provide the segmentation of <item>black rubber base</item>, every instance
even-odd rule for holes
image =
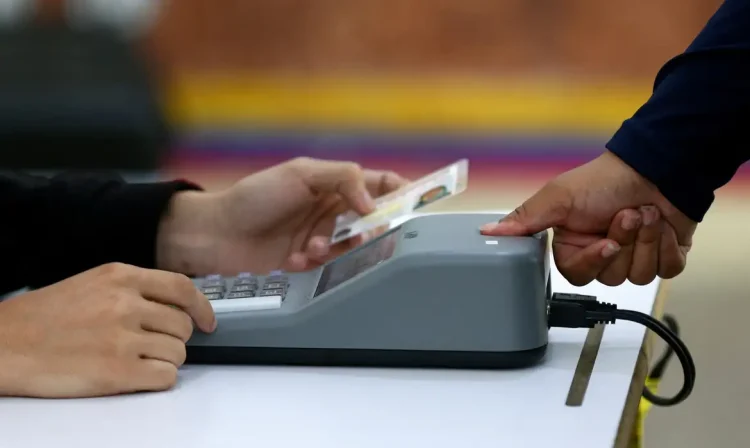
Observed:
[[[330,366],[353,367],[385,367],[430,368],[483,369],[507,369],[529,367],[541,361],[545,355],[547,346],[545,345],[534,349],[512,352],[425,351],[403,350],[337,349],[230,347],[187,346],[187,364],[256,365]]]

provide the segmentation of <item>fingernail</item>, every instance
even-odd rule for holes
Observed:
[[[618,253],[620,249],[621,248],[617,245],[613,243],[609,243],[603,248],[601,253],[604,258],[608,258]]]
[[[485,232],[489,232],[494,230],[498,228],[499,227],[498,223],[489,223],[485,224],[480,227],[480,231]]]
[[[218,325],[218,323],[215,317],[214,318],[211,328],[211,332],[215,331]]]
[[[498,221],[500,222],[488,223],[480,227],[480,230],[484,232],[497,232],[510,231],[512,228],[513,222],[507,221]]]
[[[653,206],[644,206],[640,208],[640,210],[643,216],[643,223],[647,226],[652,224],[656,221],[657,217],[657,209]]]
[[[640,214],[636,213],[627,213],[622,222],[622,228],[625,230],[632,230],[638,227],[640,223],[641,219]]]

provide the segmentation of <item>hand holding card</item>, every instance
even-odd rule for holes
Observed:
[[[376,199],[377,210],[366,216],[360,216],[352,211],[339,215],[331,240],[332,245],[361,234],[380,228],[388,228],[391,222],[403,216],[448,197],[457,195],[466,189],[468,182],[468,159],[461,159],[453,164],[415,181],[396,191]]]

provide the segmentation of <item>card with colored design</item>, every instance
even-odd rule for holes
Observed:
[[[468,182],[468,159],[461,159],[455,163],[415,181],[396,191],[376,199],[376,211],[366,216],[361,216],[352,211],[340,215],[337,219],[335,230],[332,235],[331,244],[335,244],[350,238],[385,226],[389,226],[391,222],[399,218],[445,198],[457,195],[466,189]]]

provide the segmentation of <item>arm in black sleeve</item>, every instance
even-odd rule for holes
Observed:
[[[0,294],[28,286],[35,287],[47,285],[96,266],[110,262],[121,262],[148,268],[155,266],[155,246],[159,223],[173,196],[177,191],[200,188],[193,184],[182,181],[145,184],[129,184],[117,177],[63,175],[50,178],[19,174],[2,174],[0,178],[0,252],[4,271],[0,273]]]
[[[652,96],[630,119],[626,120],[607,145],[608,149],[656,185],[664,196],[691,219],[700,222],[714,201],[714,191],[729,182],[741,165],[750,158],[750,144],[747,139],[750,129],[750,0],[726,0],[685,52],[669,61],[657,75]]]

